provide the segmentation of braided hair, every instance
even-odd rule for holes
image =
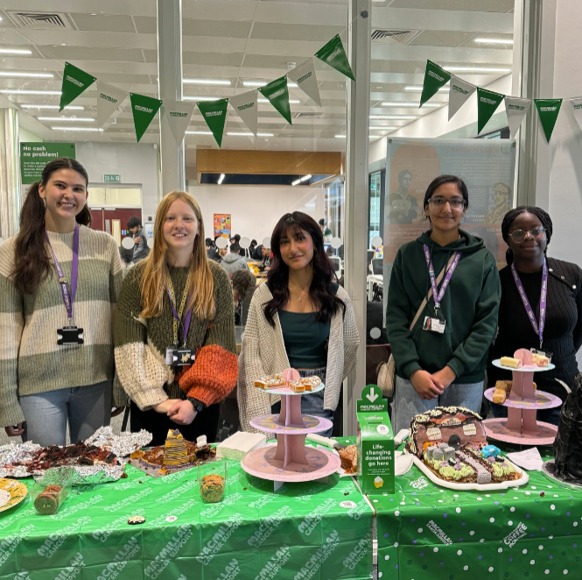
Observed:
[[[520,215],[524,213],[530,213],[534,215],[538,218],[545,230],[546,234],[546,251],[550,241],[553,231],[553,226],[552,221],[548,213],[544,210],[538,207],[532,206],[519,206],[506,213],[502,221],[501,228],[502,237],[505,242],[509,246],[509,230],[514,220]],[[512,249],[510,246],[506,252],[506,261],[509,266],[512,263],[514,258]]]

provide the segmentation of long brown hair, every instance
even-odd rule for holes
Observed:
[[[199,318],[210,320],[214,319],[215,313],[214,288],[214,279],[208,262],[204,240],[204,228],[200,206],[193,196],[185,192],[179,191],[174,191],[167,194],[161,201],[157,209],[154,227],[154,240],[153,249],[144,261],[143,272],[140,286],[143,308],[141,315],[144,319],[158,316],[162,313],[164,297],[170,278],[167,260],[167,246],[163,233],[163,226],[170,207],[175,201],[180,200],[188,204],[194,212],[198,223],[198,232],[194,242],[192,257],[190,264],[190,285],[188,289],[189,299],[187,307],[192,309],[193,314]]]
[[[14,266],[12,272],[12,276],[15,287],[19,292],[29,294],[35,293],[39,285],[52,272],[50,259],[47,250],[45,240],[45,205],[39,194],[39,186],[45,187],[54,172],[64,169],[71,169],[83,176],[88,186],[89,180],[87,170],[77,161],[70,158],[59,158],[50,162],[44,167],[40,181],[33,184],[29,189],[20,213],[20,228],[15,243]],[[76,218],[77,223],[88,226],[91,224],[91,213],[86,204]]]

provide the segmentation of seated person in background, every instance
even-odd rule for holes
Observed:
[[[236,271],[244,269],[248,269],[246,261],[240,254],[240,246],[236,243],[231,244],[229,253],[228,253],[222,257],[221,266],[225,269],[229,276],[230,279]]]
[[[244,326],[246,324],[250,303],[254,292],[256,288],[256,279],[247,268],[246,270],[239,270],[234,273],[231,280],[233,291],[233,296],[235,308],[235,325],[240,325]]]
[[[262,252],[263,246],[263,244],[260,244],[256,246],[251,254],[251,258],[255,260],[262,260],[263,256]]]
[[[235,234],[234,236],[230,238],[230,242],[232,246],[232,244],[237,244],[239,247],[239,255],[245,257],[245,250],[240,246],[240,242],[241,238],[240,234]]]
[[[219,257],[218,250],[214,244],[212,238],[207,237],[205,240],[205,244],[206,248],[207,258],[215,261],[219,261]]]
[[[326,387],[322,391],[304,394],[301,398],[302,413],[326,418],[333,422],[334,413],[340,404],[343,380],[354,366],[359,339],[353,307],[348,293],[337,283],[332,266],[323,246],[323,235],[316,221],[303,212],[296,211],[284,215],[276,225],[271,239],[271,243],[275,258],[266,283],[260,285],[253,295],[239,359],[240,373],[237,395],[242,428],[246,431],[254,431],[249,422],[254,416],[279,412],[280,398],[273,396],[272,400],[253,385],[259,377],[280,372],[289,367],[297,369],[301,376],[319,376]],[[321,435],[331,435],[331,429]]]
[[[261,272],[270,270],[271,264],[271,252],[270,248],[263,246],[261,250],[262,254],[262,261],[260,265],[259,264],[259,269]]]
[[[249,256],[251,259],[255,259],[255,250],[257,246],[257,240],[253,239],[252,239],[249,246],[248,251],[249,249]]]
[[[143,259],[149,254],[150,250],[145,233],[143,232],[141,219],[137,216],[133,216],[128,219],[127,227],[128,231],[133,238],[135,244],[132,252],[132,256],[130,262],[134,264]]]

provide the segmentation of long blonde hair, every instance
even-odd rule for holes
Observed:
[[[140,286],[143,306],[141,317],[145,319],[158,316],[162,314],[164,296],[170,280],[167,258],[167,246],[163,233],[163,226],[170,207],[175,201],[180,200],[188,204],[194,212],[198,223],[198,232],[194,242],[190,269],[189,298],[187,307],[191,309],[194,315],[201,319],[212,320],[215,315],[214,281],[207,257],[204,240],[205,240],[204,228],[200,206],[193,196],[183,191],[173,191],[164,196],[157,209],[154,227],[154,238],[153,249],[146,258]]]

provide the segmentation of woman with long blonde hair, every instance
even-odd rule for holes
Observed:
[[[204,241],[205,237],[201,211],[197,201],[187,193],[174,190],[163,198],[156,213],[153,248],[148,257],[130,270],[123,282],[115,327],[115,357],[118,380],[131,400],[131,431],[146,429],[153,434],[152,446],[162,444],[169,429],[179,429],[186,439],[193,440],[204,433],[210,442],[215,440],[219,415],[219,403],[235,388],[237,376],[237,358],[235,352],[234,317],[232,292],[227,275],[220,266],[207,259]]]

